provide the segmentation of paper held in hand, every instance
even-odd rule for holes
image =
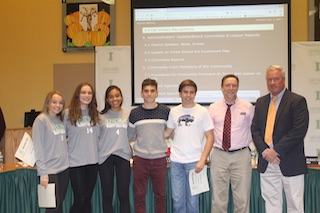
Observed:
[[[205,165],[200,173],[196,173],[194,169],[189,171],[189,182],[191,194],[192,196],[198,194],[208,191],[209,191],[209,187],[207,173],[207,166]]]
[[[28,165],[32,167],[35,165],[35,156],[33,142],[29,134],[25,132],[23,137],[17,150],[15,154],[15,157],[23,162]]]
[[[55,186],[55,184],[53,183],[49,183],[46,188],[43,186],[39,184],[38,187],[38,199],[39,207],[42,208],[55,208],[56,206]]]

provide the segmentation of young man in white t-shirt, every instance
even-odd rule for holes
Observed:
[[[171,161],[171,181],[173,205],[174,212],[199,212],[199,195],[191,195],[188,177],[189,177],[189,171],[193,169],[197,172],[201,171],[206,163],[206,159],[212,148],[213,142],[213,124],[208,111],[206,108],[194,102],[197,90],[197,85],[190,79],[182,81],[179,87],[179,93],[182,103],[179,105],[171,109],[169,116],[165,133],[166,138],[174,132],[173,142],[171,148],[171,153],[170,157]],[[202,143],[204,135],[206,139],[204,147]]]

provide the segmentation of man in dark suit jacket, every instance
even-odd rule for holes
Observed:
[[[282,191],[284,188],[286,196],[288,212],[304,212],[304,176],[307,172],[307,168],[305,160],[304,147],[304,138],[308,129],[309,119],[309,115],[306,100],[305,98],[290,91],[285,88],[285,73],[282,67],[275,65],[271,65],[266,72],[266,78],[269,94],[262,97],[257,100],[255,108],[255,114],[253,119],[251,128],[253,140],[259,153],[258,169],[260,173],[261,183],[261,188],[262,196],[265,201],[267,213],[282,213]],[[277,96],[276,107],[276,114],[272,137],[270,146],[265,139],[265,133],[269,107],[273,96]]]

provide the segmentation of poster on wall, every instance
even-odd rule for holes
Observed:
[[[62,48],[63,52],[88,51],[93,51],[95,46],[110,46],[112,42],[113,36],[114,19],[113,12],[113,5],[108,4],[100,1],[94,0],[64,0],[62,4]]]
[[[107,88],[111,85],[115,85],[119,87],[122,91],[123,101],[122,107],[126,109],[131,109],[131,57],[130,46],[110,46],[106,47],[95,47],[95,80],[96,94],[98,106],[98,110],[101,111],[104,107],[105,101],[105,92]],[[141,84],[141,82],[138,83]]]
[[[307,134],[305,138],[305,152],[306,156],[317,156],[317,149],[320,149],[320,42],[292,42],[292,91],[301,95],[305,97],[307,101],[309,113],[309,126]]]

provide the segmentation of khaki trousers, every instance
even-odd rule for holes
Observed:
[[[250,207],[249,208],[250,200],[251,176],[252,176],[251,155],[249,149],[245,149],[234,152],[226,152],[218,149],[214,149],[211,154],[211,168],[210,172],[211,176],[212,192],[212,204],[211,213],[227,213],[229,187],[231,182],[231,188],[232,188],[234,207],[234,212],[239,213],[249,213]]]

